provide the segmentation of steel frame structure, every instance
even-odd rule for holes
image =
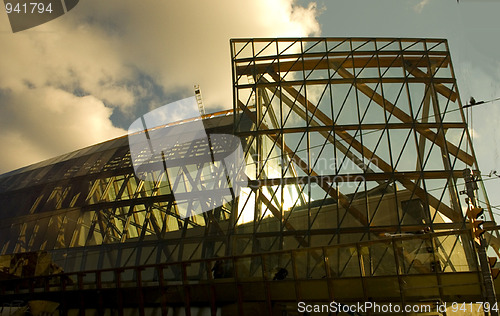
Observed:
[[[1,282],[0,293],[4,300],[37,299],[61,302],[60,312],[67,315],[107,314],[128,315],[175,315],[184,309],[186,315],[255,315],[282,315],[286,313],[296,314],[298,301],[326,304],[333,301],[349,304],[363,301],[384,304],[393,303],[399,305],[402,311],[408,303],[434,310],[436,302],[476,302],[482,299],[480,276],[476,271],[456,271],[445,273],[436,269],[433,273],[421,274],[415,264],[415,258],[409,261],[405,252],[409,247],[417,248],[423,245],[438,245],[451,236],[460,235],[466,239],[470,230],[461,230],[354,243],[254,254],[177,262],[92,270],[46,276],[29,277]],[[274,272],[268,268],[277,262],[290,267],[290,276],[279,282],[273,279]],[[227,277],[215,279],[212,268],[219,262],[224,262],[225,267],[233,271]],[[310,259],[316,257],[326,258],[318,264],[311,264]],[[428,260],[437,259],[438,254],[428,254]],[[341,261],[330,259],[339,257]]]
[[[464,186],[462,171],[466,168],[478,169],[459,96],[447,42],[440,39],[343,38],[237,39],[231,41],[232,46],[235,134],[243,138],[247,146],[247,164],[254,166],[248,174],[255,185],[246,200],[255,206],[254,222],[275,222],[265,238],[277,231],[271,244],[277,249],[308,247],[378,239],[390,236],[428,232],[448,231],[467,226],[467,219],[463,214],[468,205],[459,199],[460,187]],[[446,264],[431,262],[429,267],[420,267],[421,274],[433,271],[436,264],[445,271],[463,265],[473,269],[476,253],[472,242],[456,235],[457,240],[430,250],[451,259],[459,243],[462,261],[447,260]],[[262,251],[257,245],[267,244],[262,238],[257,242],[262,227],[257,223],[251,238],[254,251]],[[479,199],[488,211],[488,220],[495,222],[483,189]],[[498,232],[488,235],[489,243],[498,255]],[[301,205],[307,205],[306,210],[301,210]]]
[[[462,108],[446,39],[342,38],[298,38],[289,39],[231,39],[234,109],[202,116],[208,136],[221,133],[234,134],[242,139],[248,185],[237,189],[242,191],[224,196],[222,207],[184,219],[179,212],[209,201],[193,198],[193,194],[172,194],[174,188],[218,192],[216,183],[223,181],[222,167],[213,164],[211,176],[200,171],[210,162],[190,159],[199,150],[197,142],[173,148],[167,155],[178,166],[149,175],[154,181],[139,180],[134,173],[126,136],[83,149],[0,176],[0,265],[6,271],[13,254],[47,251],[65,274],[36,276],[20,273],[15,281],[0,281],[4,301],[16,297],[49,299],[76,298],[79,306],[62,303],[63,313],[84,312],[88,303],[97,314],[116,309],[120,315],[131,312],[129,302],[137,302],[141,316],[156,304],[164,315],[170,307],[185,304],[188,315],[192,306],[206,306],[214,316],[221,307],[233,302],[237,313],[248,313],[255,302],[269,315],[288,308],[299,299],[309,301],[343,300],[349,302],[373,299],[406,303],[439,298],[443,301],[481,300],[486,294],[459,190],[464,185],[462,169],[478,169]],[[499,238],[484,190],[479,193],[479,200],[486,203],[489,247],[498,254]],[[273,282],[273,274],[282,267],[290,272],[283,282]],[[224,279],[214,279],[212,267],[223,261]],[[105,291],[116,293],[121,300],[107,302]],[[217,155],[226,155],[225,148],[212,144]],[[144,294],[160,287],[159,297]],[[136,290],[140,301],[127,301]],[[350,292],[344,292],[347,284],[357,284]],[[387,283],[386,293],[377,288]],[[190,124],[190,119],[173,124]],[[44,288],[48,294],[38,294]]]
[[[301,192],[310,191],[313,184],[325,192],[319,200],[333,199],[337,201],[338,213],[341,209],[362,227],[373,227],[378,215],[386,210],[376,207],[368,208],[370,191],[378,190],[380,199],[392,191],[396,202],[399,194],[409,194],[409,199],[420,199],[429,221],[422,224],[422,228],[446,221],[462,222],[464,218],[457,187],[462,185],[460,171],[467,167],[477,168],[461,107],[446,40],[382,39],[328,39],[264,39],[232,40],[235,111],[242,115],[235,115],[236,134],[245,138],[250,147],[247,153],[256,153],[257,172],[249,176],[266,190],[275,183],[300,183],[296,189]],[[265,168],[279,159],[278,176],[273,179],[265,174]],[[283,186],[269,191],[273,198],[281,195],[280,205],[283,201]],[[352,205],[362,194],[365,206],[362,211]],[[394,214],[397,218],[396,224],[404,230],[404,214]],[[247,124],[239,123],[249,118],[253,125],[249,130]],[[355,183],[351,188],[342,188],[346,183]],[[310,203],[318,198],[308,194]],[[341,228],[340,224],[331,228]]]

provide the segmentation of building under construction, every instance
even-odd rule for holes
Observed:
[[[45,312],[60,315],[300,315],[297,302],[315,304],[371,302],[434,307],[451,302],[477,302],[496,303],[495,258],[499,256],[500,238],[478,171],[446,39],[343,38],[292,38],[288,39],[231,39],[233,110],[203,115],[202,121],[209,143],[180,142],[161,155],[166,169],[147,169],[148,161],[137,174],[128,136],[116,139],[0,175],[0,301],[4,311],[30,309],[33,314]],[[221,135],[239,139],[243,154],[239,181],[230,181],[220,161],[234,150]],[[201,121],[192,119],[155,128],[167,131],[181,125],[188,129]],[[208,149],[206,159],[193,159]]]

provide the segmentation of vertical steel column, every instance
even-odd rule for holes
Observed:
[[[187,277],[187,273],[186,269],[188,264],[190,263],[183,263],[181,264],[182,276],[182,286],[184,290],[185,302],[185,312],[186,316],[191,316],[190,294],[190,290]]]
[[[394,255],[397,276],[400,295],[401,303],[404,308],[405,304],[405,301],[406,303],[405,296],[405,291],[404,286],[405,282],[402,277],[402,274],[404,274],[404,272],[401,267],[401,263],[399,259],[399,251],[396,245],[396,243],[393,236],[391,241]],[[406,311],[404,311],[404,315],[407,315]]]
[[[210,295],[210,302],[211,316],[216,316],[217,312],[216,295],[216,288],[214,282],[213,272],[212,261],[205,261],[205,265],[204,265],[206,269],[207,277],[210,283],[209,287]]]
[[[139,315],[141,316],[145,316],[144,303],[144,298],[142,288],[142,272],[143,268],[140,267],[135,269],[136,273],[136,278],[137,291],[139,303]]]
[[[166,303],[166,295],[165,288],[164,273],[163,271],[164,267],[165,266],[161,265],[157,267],[159,281],[159,285],[161,296],[160,300],[161,306],[162,316],[167,316],[168,312],[168,309]]]
[[[479,259],[482,278],[484,283],[485,289],[485,297],[490,306],[490,316],[498,316],[498,303],[496,297],[495,288],[492,277],[491,273],[488,259],[486,251],[487,246],[488,246],[484,237],[480,237],[481,244],[477,245],[474,241],[471,241],[475,244]],[[492,309],[493,305],[497,307],[497,309]],[[489,315],[486,311],[484,315]]]
[[[117,302],[118,316],[124,316],[123,301],[122,285],[121,274],[124,270],[120,268],[115,270],[115,280],[117,296]]]
[[[301,293],[301,288],[300,281],[298,276],[296,260],[296,256],[295,251],[291,251],[292,271],[293,278],[294,280],[294,284],[296,299],[297,301],[301,301],[302,296]]]
[[[83,273],[78,273],[77,277],[79,296],[80,303],[79,306],[79,315],[81,316],[85,316],[85,303],[84,294],[83,289],[84,291],[83,282],[83,277],[86,275]]]
[[[104,310],[103,301],[102,286],[102,282],[101,271],[96,271],[95,273],[96,279],[97,290],[96,292],[98,296],[98,315],[100,316],[104,316]]]
[[[261,263],[262,261],[261,267],[261,271],[264,284],[266,293],[266,299],[268,314],[272,316],[272,300],[270,291],[270,287],[269,280],[266,276],[266,271],[268,271],[268,266],[267,268],[266,260],[264,255],[261,255]]]

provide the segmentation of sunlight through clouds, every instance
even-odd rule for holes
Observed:
[[[320,36],[321,30],[317,18],[320,13],[314,2],[301,7],[292,0],[220,1],[216,3],[200,1],[145,1],[117,0],[107,1],[85,0],[69,13],[53,21],[23,32],[12,34],[6,15],[0,15],[0,40],[2,47],[0,86],[0,114],[1,130],[0,145],[13,153],[0,156],[0,173],[122,135],[126,134],[125,128],[140,115],[165,104],[194,95],[193,84],[200,84],[202,92],[207,112],[232,108],[231,74],[229,47],[229,39],[235,37],[249,37]]]

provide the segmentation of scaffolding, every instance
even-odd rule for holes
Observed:
[[[463,169],[478,169],[462,108],[446,39],[346,38],[287,38],[283,39],[232,39],[231,46],[234,109],[202,116],[212,154],[205,159],[192,159],[200,153],[201,143],[178,144],[165,153],[170,168],[141,178],[135,176],[126,136],[83,149],[0,176],[0,266],[6,278],[0,280],[1,302],[7,304],[17,299],[39,299],[59,302],[62,314],[81,313],[88,310],[101,314],[117,311],[119,315],[180,312],[232,315],[239,314],[297,315],[297,302],[353,302],[372,301],[402,304],[486,301],[485,268],[479,261],[460,191],[465,187]],[[226,181],[221,164],[213,160],[230,154],[222,134],[239,136],[245,157],[242,169],[248,180],[221,193],[219,182]],[[14,263],[25,253],[50,253],[52,272],[39,274],[20,272],[13,277]],[[498,254],[499,236],[480,177],[477,197],[485,211],[485,245],[489,255]],[[204,202],[220,207],[186,218],[181,217]],[[195,123],[197,118],[156,127],[163,130]],[[215,193],[207,201],[189,194],[189,190]],[[186,193],[173,195],[173,188],[185,187]]]

